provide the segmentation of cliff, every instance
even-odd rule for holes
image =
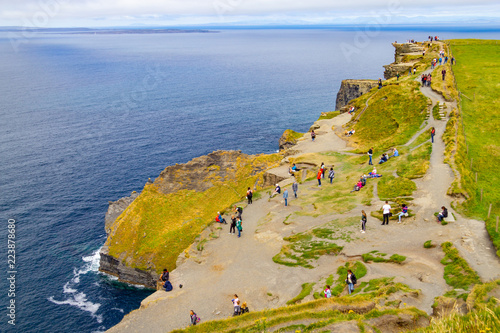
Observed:
[[[280,150],[284,150],[289,148],[297,144],[297,140],[303,136],[303,133],[299,133],[294,131],[290,129],[286,129],[282,135],[279,140],[279,148]]]
[[[382,66],[385,68],[384,75],[384,79],[389,79],[396,76],[398,72],[400,75],[407,74],[409,69],[415,67],[413,66],[422,59],[425,48],[419,44],[413,43],[391,43],[395,48],[395,61],[391,64]]]
[[[368,92],[373,88],[377,86],[377,80],[358,80],[348,79],[342,81],[340,88],[337,94],[335,110],[341,110],[345,106],[352,100],[355,99]]]
[[[217,151],[210,154],[196,158],[185,164],[177,164],[166,168],[153,183],[147,183],[139,196],[135,193],[130,197],[111,202],[106,217],[106,230],[108,237],[101,251],[100,270],[116,276],[122,281],[154,288],[156,278],[163,268],[174,269],[179,255],[194,242],[195,238],[213,221],[217,211],[221,211],[244,198],[247,187],[260,188],[273,185],[278,180],[273,175],[267,174],[266,170],[279,165],[283,154],[261,155],[247,155],[237,151]]]

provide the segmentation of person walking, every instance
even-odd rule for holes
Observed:
[[[318,172],[317,177],[318,183],[318,187],[321,187],[321,185],[322,171],[321,168]]]
[[[231,222],[229,234],[235,234],[237,220],[234,214],[233,216],[232,214],[231,218]]]
[[[362,210],[361,225],[361,233],[365,233],[366,232],[366,228],[367,216],[364,210]]]
[[[354,290],[354,285],[358,284],[357,283],[357,280],[355,275],[349,268],[347,275],[346,282],[348,286],[348,293],[351,294]]]
[[[441,72],[442,76],[442,79],[444,82],[446,74],[446,69],[443,69]]]
[[[242,221],[240,218],[237,220],[236,227],[238,230],[238,238],[242,237],[241,236],[242,226]]]
[[[193,324],[193,326],[197,324],[198,320],[199,320],[196,314],[193,310],[190,310],[190,322],[192,326]]]
[[[383,221],[382,225],[388,225],[389,223],[389,219],[391,212],[391,207],[388,203],[388,201],[385,201],[385,206],[384,204],[382,208],[383,210]]]
[[[373,151],[373,147],[371,147],[367,153],[369,157],[369,165],[373,165],[372,161]]]
[[[292,189],[294,193],[294,197],[297,198],[298,196],[297,197],[298,187],[298,183],[296,179],[295,179],[293,184],[292,185]]]
[[[311,136],[313,143],[315,141],[316,135],[313,129],[311,132]]]
[[[239,315],[240,313],[240,301],[237,294],[234,294],[234,298],[231,300],[233,304],[234,310],[233,316]]]
[[[334,167],[331,167],[329,172],[329,176],[328,176],[330,180],[331,185],[333,182],[333,178],[334,180],[335,174],[333,168]]]
[[[253,192],[249,186],[246,194],[246,195],[248,202],[248,204],[252,204],[253,202],[252,200],[253,196]]]
[[[283,197],[285,205],[286,207],[287,205],[288,195],[288,191],[285,187],[285,189],[283,193]]]
[[[431,129],[431,134],[430,132],[431,136],[431,142],[434,143],[435,129],[433,126]]]
[[[400,75],[398,71],[396,74],[397,81],[399,81],[399,79]]]

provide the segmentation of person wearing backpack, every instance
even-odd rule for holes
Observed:
[[[190,310],[190,321],[192,326],[193,324],[193,326],[197,324],[200,320],[200,319],[193,310]]]
[[[324,293],[324,297],[326,298],[330,298],[331,296],[331,290],[329,285],[326,285],[326,287],[323,293]]]
[[[246,195],[248,202],[248,204],[252,204],[253,192],[249,186],[246,194]]]
[[[431,129],[431,143],[434,143],[435,129],[433,126]]]
[[[238,230],[238,237],[241,237],[242,225],[242,221],[243,220],[239,219],[237,221],[236,227]]]
[[[234,215],[232,215],[231,218],[231,222],[229,234],[235,234],[236,226],[237,221]]]
[[[238,208],[235,204],[234,207],[234,211],[238,219],[242,220],[242,216],[243,208],[238,206]]]
[[[334,167],[330,168],[329,175],[329,177],[331,185],[335,176],[335,174],[333,168]]]
[[[353,272],[349,269],[347,275],[346,282],[348,286],[348,293],[351,294],[354,290],[354,285],[358,284],[357,283],[357,281],[356,277]]]
[[[234,311],[233,316],[236,316],[240,314],[240,301],[237,295],[238,294],[234,294],[234,298],[231,300],[233,304],[234,307]]]

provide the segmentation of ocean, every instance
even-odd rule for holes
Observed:
[[[139,307],[140,301],[152,292],[126,284],[98,272],[98,251],[105,241],[104,216],[109,202],[141,190],[148,178],[154,179],[168,165],[186,162],[195,157],[220,149],[235,149],[250,154],[275,152],[278,148],[278,140],[284,130],[306,131],[322,111],[334,111],[336,94],[342,79],[383,78],[383,65],[393,62],[395,52],[389,43],[411,39],[423,40],[429,35],[439,35],[443,38],[498,38],[498,32],[373,30],[325,29],[220,30],[216,33],[84,35],[45,32],[23,36],[0,31],[0,200],[3,252],[1,286],[2,294],[0,332],[101,332],[118,323],[128,312]],[[15,299],[15,326],[8,323],[11,303]],[[15,262],[8,262],[9,249],[15,251]],[[8,234],[14,234],[15,245],[8,245]]]

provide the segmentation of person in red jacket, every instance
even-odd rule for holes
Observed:
[[[319,188],[321,185],[321,179],[323,175],[323,171],[321,168],[318,172],[317,176],[318,184]]]

